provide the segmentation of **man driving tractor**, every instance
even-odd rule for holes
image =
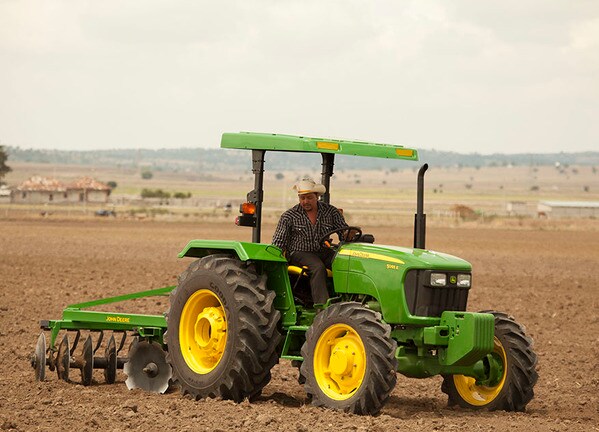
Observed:
[[[292,265],[300,267],[307,266],[313,302],[317,304],[325,304],[329,297],[326,282],[326,269],[331,267],[334,256],[334,251],[321,245],[319,240],[330,231],[348,226],[341,212],[337,208],[318,199],[326,190],[325,186],[309,178],[304,178],[292,187],[298,192],[299,203],[282,214],[273,236],[272,243],[283,250],[288,261]]]

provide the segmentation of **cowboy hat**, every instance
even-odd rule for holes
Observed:
[[[315,181],[310,178],[304,178],[295,184],[292,189],[297,190],[298,195],[301,195],[311,193],[315,193],[319,195],[323,194],[327,191],[324,185],[315,183]]]

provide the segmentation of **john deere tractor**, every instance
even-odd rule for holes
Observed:
[[[170,308],[165,317],[108,313],[92,317],[81,308],[99,305],[99,301],[67,307],[60,321],[42,321],[42,327],[53,331],[50,350],[40,338],[32,363],[40,380],[46,360],[64,374],[69,367],[80,367],[85,383],[85,367],[108,369],[113,382],[116,367],[124,367],[133,386],[165,389],[169,380],[195,399],[213,397],[240,401],[256,398],[271,379],[271,368],[283,357],[299,367],[299,378],[312,404],[359,414],[377,414],[395,386],[397,373],[416,378],[443,376],[441,390],[448,395],[449,404],[474,409],[523,411],[533,397],[537,358],[525,329],[507,314],[495,311],[467,312],[467,300],[472,281],[472,266],[463,259],[425,249],[424,178],[426,164],[419,169],[413,248],[377,244],[357,227],[349,227],[326,234],[320,241],[336,252],[328,280],[330,299],[325,305],[314,305],[304,293],[309,292],[307,269],[290,266],[279,248],[261,240],[265,158],[270,152],[319,153],[322,158],[322,182],[327,188],[321,199],[329,203],[335,156],[344,155],[418,161],[417,150],[394,145],[270,134],[227,133],[222,136],[221,148],[251,150],[254,187],[241,206],[237,224],[252,228],[252,241],[191,240],[178,256],[195,259],[181,276],[178,285],[133,296],[161,295],[170,292]],[[96,331],[111,329],[134,332],[136,338],[128,356],[119,360],[113,339],[105,357],[94,358],[90,341],[85,355],[76,357],[68,345],[54,348],[59,329],[77,330],[77,339],[81,328]],[[102,301],[108,303],[123,299],[119,297]]]

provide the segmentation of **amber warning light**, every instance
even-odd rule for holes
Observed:
[[[256,211],[256,205],[252,203],[246,202],[241,204],[240,208],[240,212],[245,215],[254,215]]]
[[[256,215],[255,217],[256,210],[256,206],[254,203],[247,202],[240,204],[240,210],[241,216],[236,217],[235,222],[236,226],[243,226],[256,227]]]

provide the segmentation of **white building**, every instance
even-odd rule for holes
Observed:
[[[34,176],[22,183],[13,191],[12,195],[11,202],[16,203],[38,204],[43,203],[77,203],[81,202],[100,203],[106,203],[111,191],[110,187],[89,177],[84,177],[70,184],[65,184],[53,178],[49,178],[38,176]]]
[[[11,191],[8,187],[4,185],[0,185],[0,203],[10,203],[11,199]]]
[[[509,216],[516,216],[529,215],[534,214],[534,208],[529,210],[527,202],[523,201],[509,201],[506,205],[506,210]]]
[[[582,218],[599,217],[599,202],[595,201],[545,201],[539,203],[537,207],[539,217],[558,218]]]
[[[106,203],[111,192],[111,188],[105,184],[90,177],[84,177],[76,181],[67,185],[67,202],[79,202],[102,203]]]
[[[16,187],[13,192],[11,201],[15,203],[38,204],[43,203],[66,202],[67,195],[65,185],[61,182],[53,178],[49,178],[40,176],[33,176]]]

